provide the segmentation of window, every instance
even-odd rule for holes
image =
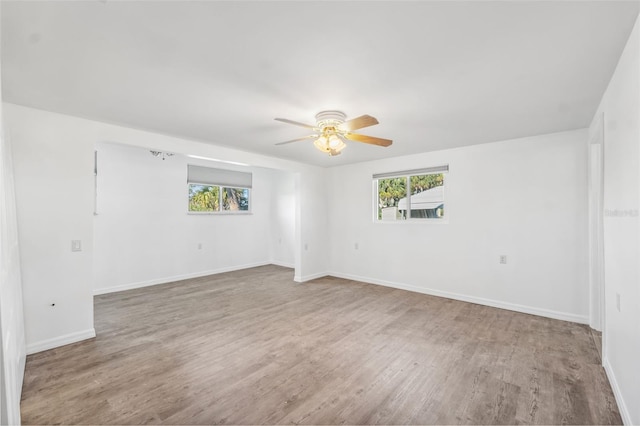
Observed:
[[[252,174],[249,173],[191,165],[188,165],[188,211],[192,213],[246,213],[250,211],[250,190],[252,186]]]
[[[376,221],[391,221],[421,219],[428,219],[441,220],[445,218],[445,204],[444,200],[445,184],[445,175],[448,171],[448,165],[422,169],[378,174],[373,175],[376,204]]]
[[[213,212],[220,211],[219,194],[219,187],[217,186],[189,183],[189,212]]]

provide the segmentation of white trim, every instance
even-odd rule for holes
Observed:
[[[216,216],[233,215],[237,216],[248,215],[253,215],[252,211],[244,210],[225,210],[221,211],[204,211],[200,212],[194,211],[188,211],[187,214],[197,216]]]
[[[420,293],[488,306],[503,309],[529,314],[583,324],[588,324],[589,319],[587,315],[579,315],[517,304],[455,293],[427,288],[419,287],[412,285],[381,280],[336,272],[331,272],[329,275],[336,277],[389,287]]]
[[[599,331],[604,331],[605,313],[605,298],[603,228],[603,212],[604,164],[603,160],[604,150],[604,113],[600,113],[595,116],[592,124],[589,129],[588,162],[588,211],[589,229],[588,236],[589,242],[588,246],[589,252],[589,309],[590,327]],[[605,343],[606,337],[603,333],[603,348]]]
[[[302,283],[310,281],[319,278],[325,277],[333,274],[331,274],[324,272],[320,272],[322,273],[318,273],[304,276],[300,276],[298,275],[294,276],[294,280],[295,282]]]
[[[18,385],[17,389],[19,390],[19,394],[18,400],[20,400],[24,382],[24,378],[26,369],[26,349],[25,347],[25,352],[22,352],[19,359],[18,372],[19,373],[18,378]]]
[[[372,177],[374,179],[382,179],[387,178],[402,177],[414,175],[441,174],[449,173],[449,164],[444,164],[446,165],[434,166],[417,169],[408,170],[392,172],[378,173],[373,174]]]
[[[123,291],[167,283],[211,275],[262,266],[271,264],[271,262],[266,261],[264,262],[259,262],[216,269],[167,277],[160,278],[144,281],[125,284],[110,287],[106,287],[93,290],[93,296]]]
[[[27,345],[27,355],[51,349],[69,344],[96,337],[96,333],[94,327],[86,330],[80,331],[53,338],[44,340]]]
[[[272,259],[271,264],[278,266],[280,266],[293,269],[295,267],[294,263],[287,262],[281,261],[273,260]]]
[[[392,220],[388,220],[386,221],[375,218],[374,224],[377,225],[417,225],[421,226],[426,224],[431,225],[445,225],[449,224],[449,220],[447,216],[443,218],[415,218]]]
[[[633,423],[629,412],[616,379],[615,375],[611,366],[609,362],[608,358],[605,357],[603,361],[603,366],[609,381],[621,415],[624,425],[632,425]]]

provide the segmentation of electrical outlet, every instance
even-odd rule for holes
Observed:
[[[357,250],[359,249],[359,244],[356,242],[354,245],[354,249]]]
[[[505,255],[500,255],[500,264],[507,264],[507,256]]]
[[[201,250],[202,248],[202,243],[198,243],[198,250]]]
[[[74,252],[78,252],[82,251],[81,242],[81,240],[72,240],[71,243],[71,251]]]

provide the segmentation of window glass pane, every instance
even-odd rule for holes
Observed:
[[[407,177],[399,177],[395,178],[378,179],[378,220],[394,220],[407,219],[399,210],[398,205],[400,200],[406,197],[407,191],[406,193]]]
[[[222,196],[223,201],[222,205],[222,209],[228,211],[248,211],[249,207],[249,190],[245,188],[235,188],[223,187]]]
[[[198,184],[189,184],[189,211],[196,212],[214,212],[220,210],[219,195],[219,186],[214,186]]]
[[[438,174],[430,174],[410,176],[410,192],[411,196],[410,201],[410,218],[444,218],[444,174],[440,173]],[[405,207],[403,213],[406,214],[406,202],[399,207]]]

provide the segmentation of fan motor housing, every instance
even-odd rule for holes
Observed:
[[[326,111],[322,111],[315,115],[317,125],[320,129],[328,126],[336,127],[340,124],[344,123],[346,118],[346,114],[340,111],[334,110],[330,110]]]

